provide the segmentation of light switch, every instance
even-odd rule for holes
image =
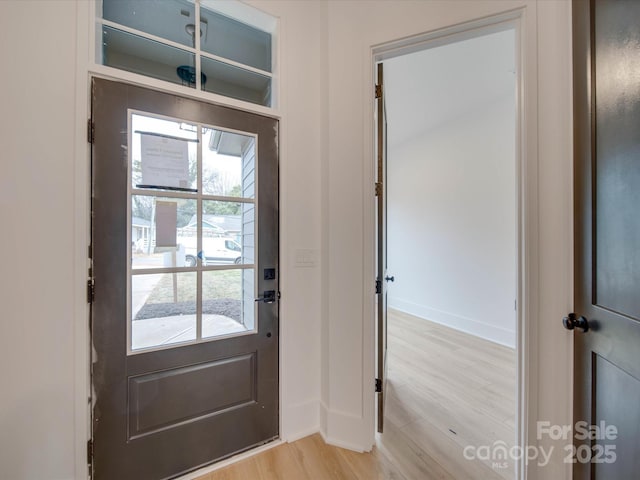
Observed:
[[[299,268],[312,267],[316,267],[316,251],[312,249],[296,249],[294,253],[294,266]]]

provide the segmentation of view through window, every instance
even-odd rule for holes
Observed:
[[[130,116],[130,183],[129,187],[130,215],[130,272],[129,283],[130,305],[130,351],[153,348],[163,348],[176,343],[205,341],[213,338],[255,331],[255,249],[256,245],[255,184],[256,140],[254,136],[174,119],[159,118],[133,111]]]

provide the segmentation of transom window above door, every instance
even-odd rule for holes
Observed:
[[[273,107],[275,34],[277,19],[240,2],[207,0],[103,0],[97,3],[96,22],[96,63],[176,84],[268,107]]]

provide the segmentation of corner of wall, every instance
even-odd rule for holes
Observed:
[[[363,417],[342,412],[332,411],[321,401],[320,408],[321,425],[320,432],[323,439],[327,444],[351,450],[360,453],[370,451],[373,445],[369,438],[362,434]]]
[[[321,311],[320,316],[321,323],[320,348],[320,401],[319,406],[320,422],[319,426],[321,434],[326,443],[328,435],[328,412],[327,405],[329,397],[329,272],[328,250],[329,246],[330,223],[329,206],[329,180],[330,176],[328,154],[331,140],[328,134],[329,130],[329,110],[327,102],[322,102],[321,109],[321,136],[328,140],[322,143],[321,152],[320,180],[321,184],[321,212],[320,221],[321,225],[320,252],[321,287],[320,296]],[[321,59],[322,82],[323,86],[322,92],[323,98],[328,98],[330,64],[329,59],[329,1],[324,1],[321,37],[323,48]]]
[[[316,433],[321,432],[321,419],[320,402],[316,399],[283,408],[282,440],[289,442],[293,442],[297,440]]]

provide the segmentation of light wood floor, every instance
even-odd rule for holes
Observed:
[[[492,462],[472,461],[465,459],[463,452],[466,446],[491,446],[498,441],[504,442],[508,449],[515,444],[515,423],[516,359],[514,350],[407,314],[390,310],[388,317],[388,377],[385,433],[377,438],[377,449],[393,459],[407,479],[480,479],[484,480],[501,479],[512,480],[515,476],[515,467],[511,462],[504,468],[492,468]]]
[[[513,350],[400,312],[390,311],[388,332],[389,352],[385,433],[377,436],[373,452],[361,454],[325,444],[319,435],[314,435],[289,444],[284,444],[202,477],[197,480],[330,480],[369,480],[378,479],[423,480],[441,479],[452,480],[510,480],[514,478],[514,466],[510,461],[506,468],[493,468],[490,461],[471,461],[464,458],[463,451],[466,446],[491,446],[497,441],[503,441],[508,447],[514,444],[516,355]]]

